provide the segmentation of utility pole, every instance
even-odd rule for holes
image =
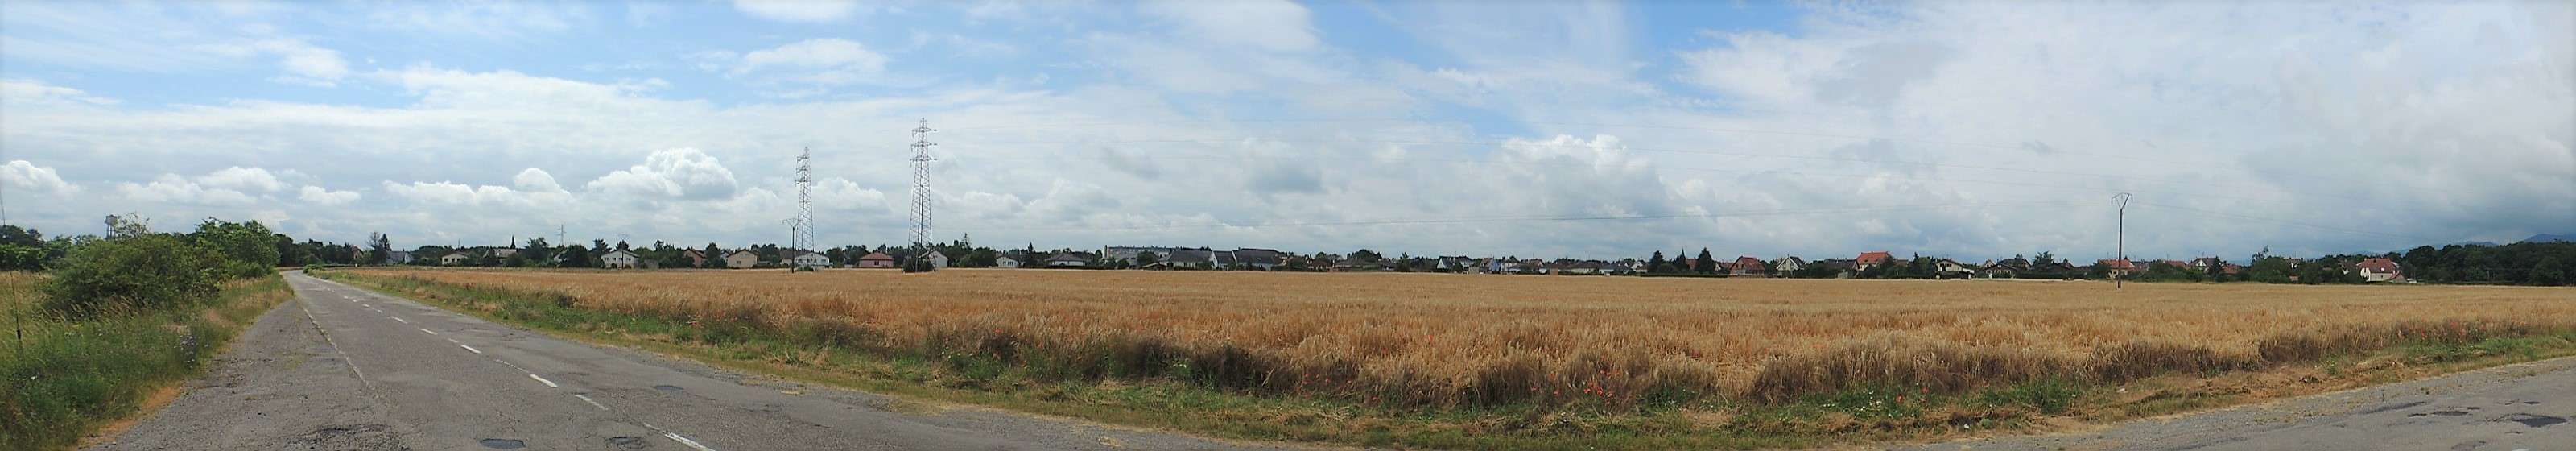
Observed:
[[[813,199],[812,180],[810,169],[810,146],[796,158],[798,176],[796,180],[799,190],[798,212],[794,222],[790,245],[799,253],[809,252],[812,244],[812,203]],[[792,268],[800,266],[792,261],[788,264]]]
[[[2118,211],[2118,217],[2117,234],[2115,240],[2115,257],[2122,266],[2121,271],[2116,271],[2111,275],[2115,281],[2115,289],[2119,289],[2124,287],[2122,275],[2129,270],[2132,265],[2125,257],[2125,208],[2134,197],[2129,193],[2122,192],[2112,197],[2112,201]]]
[[[931,242],[931,201],[928,180],[928,164],[936,160],[927,153],[930,147],[936,145],[928,140],[929,133],[937,130],[926,126],[926,118],[922,118],[918,127],[912,130],[917,141],[910,146],[917,152],[910,160],[915,168],[915,177],[911,232],[914,248],[906,272],[914,271],[916,265],[922,265],[917,270],[924,271],[930,270],[922,256],[928,249]]]

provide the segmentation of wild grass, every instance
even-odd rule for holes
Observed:
[[[1551,420],[1587,427],[1622,424],[1601,416],[1688,423],[1620,425],[1623,434],[1705,433],[1710,424],[1806,435],[1895,426],[1992,423],[1999,416],[2066,412],[2087,387],[2110,386],[2166,375],[2205,377],[2399,349],[2407,363],[2530,357],[2565,349],[2576,334],[2576,307],[2565,288],[2132,284],[2126,290],[2089,282],[1880,281],[1115,271],[954,270],[925,274],[846,270],[793,274],[782,271],[502,271],[357,270],[369,280],[503,317],[549,318],[564,330],[651,335],[657,340],[714,344],[762,342],[750,354],[836,352],[922,365],[939,374],[915,377],[966,390],[1161,382],[1256,398],[1329,400],[1372,411],[1427,416],[1473,411],[1444,432],[1423,432],[1392,443],[1444,447],[1439,437],[1502,434],[1526,438],[1563,433]],[[1754,436],[1724,444],[1763,443]]]
[[[0,272],[0,312],[9,318],[0,334],[0,449],[69,449],[102,425],[137,413],[149,394],[194,375],[255,316],[293,295],[281,279],[274,276],[225,283],[217,301],[202,308],[108,316],[89,319],[66,319],[44,308],[39,286],[50,278],[39,273]]]

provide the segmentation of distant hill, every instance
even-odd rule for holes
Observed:
[[[2537,234],[2521,242],[2576,242],[2576,232],[2569,234]]]

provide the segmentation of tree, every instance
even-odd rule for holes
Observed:
[[[1134,259],[1135,265],[1140,267],[1150,265],[1159,262],[1159,257],[1151,252],[1138,252]]]
[[[1666,259],[1664,254],[1660,251],[1655,251],[1647,262],[1647,266],[1650,273],[1662,273],[1669,272],[1671,268]]]
[[[383,264],[389,262],[392,246],[387,235],[375,232],[370,232],[369,247],[367,263],[372,264]]]
[[[1699,253],[1691,269],[1694,272],[1702,274],[1716,274],[1716,264],[1712,254],[1707,248],[1703,248]]]
[[[2567,285],[2576,274],[2570,274],[2568,265],[2561,257],[2553,255],[2541,258],[2533,267],[2528,277],[2531,283],[2539,285]]]
[[[700,251],[704,258],[699,264],[700,268],[716,269],[725,267],[723,260],[724,255],[722,250],[716,243],[710,242]]]
[[[214,299],[224,277],[220,269],[226,262],[222,255],[181,236],[151,233],[138,222],[128,222],[136,227],[121,230],[110,238],[85,242],[70,249],[53,273],[55,281],[44,288],[47,296],[44,306],[55,313],[78,318],[87,318],[189,307]]]
[[[276,245],[277,236],[257,221],[235,223],[209,218],[197,226],[187,237],[196,245],[215,252],[226,261],[222,266],[223,271],[236,277],[256,277],[268,274],[279,262],[279,252]]]
[[[41,233],[33,229],[25,229],[12,225],[0,225],[0,271],[33,271],[42,270],[52,254],[43,240]]]
[[[556,254],[562,256],[562,260],[558,265],[563,267],[578,268],[594,267],[589,250],[580,245],[574,244],[563,248]]]
[[[1352,253],[1349,257],[1351,260],[1363,262],[1375,262],[1384,258],[1379,254],[1373,251],[1366,249],[1361,249]]]
[[[41,232],[35,229],[24,228],[14,225],[0,225],[0,244],[30,247],[43,247],[44,241]]]

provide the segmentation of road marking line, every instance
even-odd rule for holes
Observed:
[[[574,394],[575,397],[580,399],[602,410],[609,410],[607,407],[584,395],[578,394]]]
[[[665,432],[664,434],[667,438],[700,451],[714,451],[714,450],[675,433]]]
[[[391,318],[399,322],[406,323],[404,324],[409,324],[409,321],[406,320],[398,317],[389,316],[389,318]]]
[[[465,349],[473,352],[477,354],[482,354],[483,352],[479,350],[474,348],[460,343],[459,346]]]
[[[559,388],[559,385],[553,382],[535,374],[529,374],[530,377],[546,385],[551,388]]]
[[[424,328],[422,328],[418,330],[420,330],[426,333],[433,335],[439,335],[438,333]]]

